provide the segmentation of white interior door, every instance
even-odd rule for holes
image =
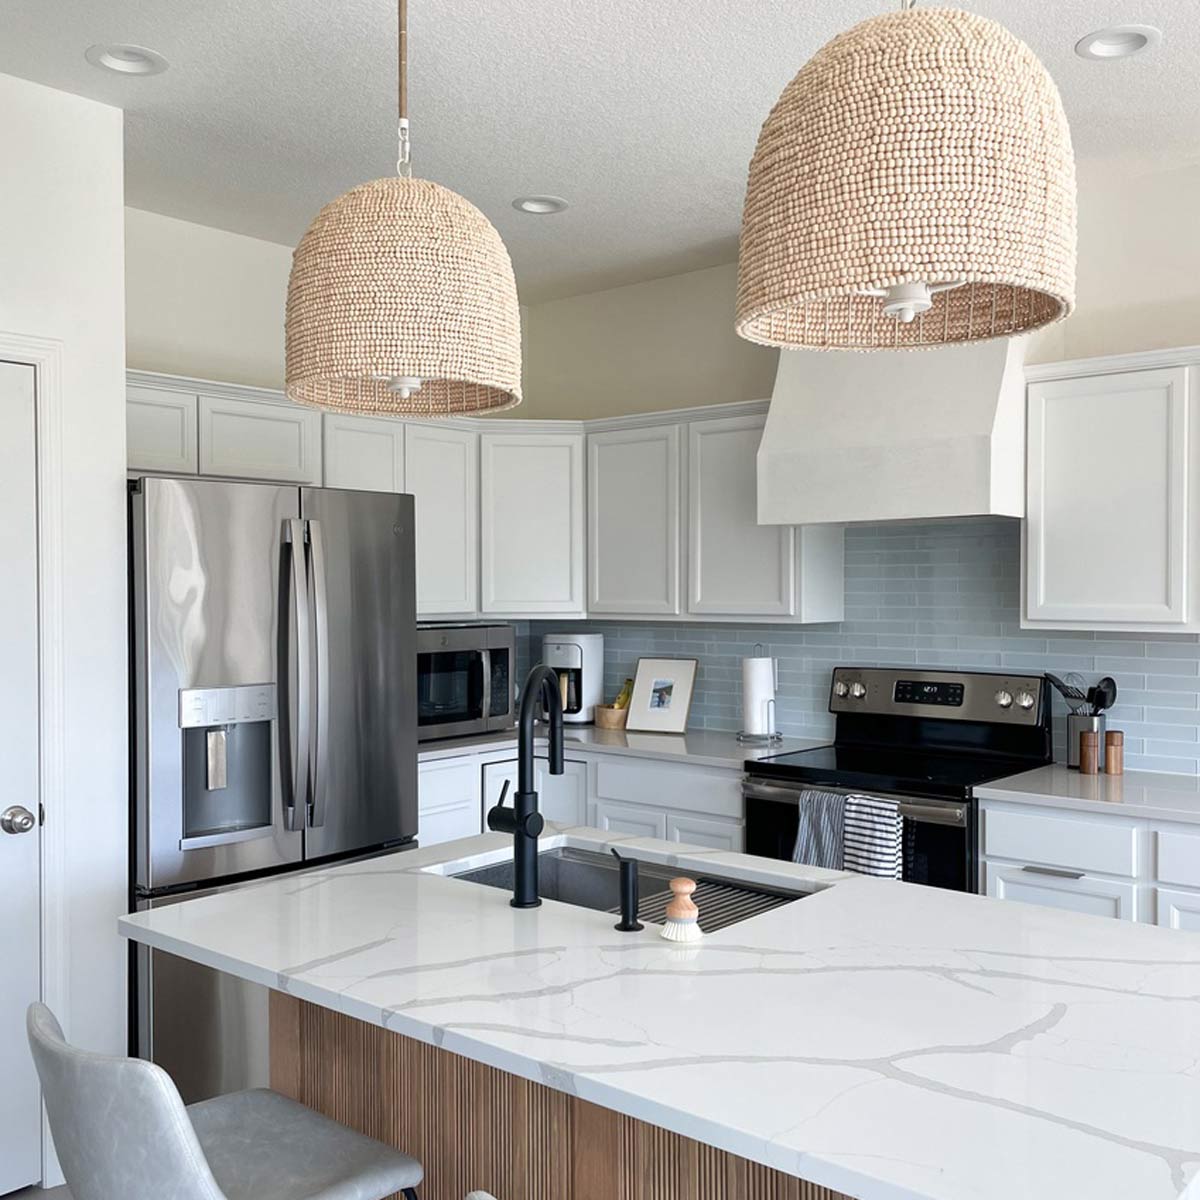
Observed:
[[[34,367],[0,361],[0,535],[0,561],[6,565],[0,592],[0,755],[0,912],[0,958],[3,982],[0,991],[0,1105],[0,1195],[41,1179],[41,1123],[39,1087],[24,1033],[25,1007],[40,996],[40,835],[39,831],[37,553]]]

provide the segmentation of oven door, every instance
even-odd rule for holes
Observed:
[[[977,892],[975,804],[971,799],[951,800],[898,795],[881,791],[869,793],[898,801],[904,825],[903,844],[903,880],[963,892]],[[804,788],[747,777],[743,782],[746,853],[790,862],[797,837],[799,801]],[[822,790],[863,795],[862,790],[820,786]]]

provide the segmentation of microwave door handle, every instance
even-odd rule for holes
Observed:
[[[321,827],[325,824],[328,792],[329,718],[329,682],[330,676],[329,653],[329,630],[326,561],[322,529],[319,521],[310,519],[307,523],[312,569],[313,606],[315,611],[316,681],[315,725],[312,741],[313,777],[310,823],[312,827]]]
[[[281,759],[286,766],[284,788],[284,812],[286,829],[293,830],[303,827],[303,821],[297,822],[296,806],[307,806],[307,790],[311,717],[310,710],[311,688],[310,634],[304,524],[303,520],[291,519],[283,523],[283,543],[287,548],[290,582],[287,586],[290,613],[295,615],[292,630],[296,646],[296,663],[295,680],[291,676],[290,658],[286,633],[281,638],[280,678],[285,681],[285,691],[280,708]],[[295,698],[296,715],[294,745],[290,725],[293,694]]]
[[[491,720],[491,695],[492,687],[491,650],[484,648],[479,651],[482,674],[482,681],[481,718],[485,723]]]

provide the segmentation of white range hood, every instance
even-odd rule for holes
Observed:
[[[925,351],[854,353],[782,351],[767,422],[758,453],[758,521],[764,524],[814,524],[989,515],[1024,516],[1025,385],[1023,371],[1025,340],[1018,337]]]

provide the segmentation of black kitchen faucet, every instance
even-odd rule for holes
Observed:
[[[534,785],[534,721],[538,711],[543,705],[549,716],[549,736],[548,759],[550,775],[563,775],[563,718],[559,679],[555,671],[543,664],[538,664],[528,673],[521,698],[519,720],[518,781],[512,809],[504,805],[507,781],[501,795],[499,803],[488,812],[487,824],[492,831],[511,833],[514,838],[514,879],[512,907],[528,908],[540,905],[538,878],[538,839],[545,823],[538,809],[538,795]]]

